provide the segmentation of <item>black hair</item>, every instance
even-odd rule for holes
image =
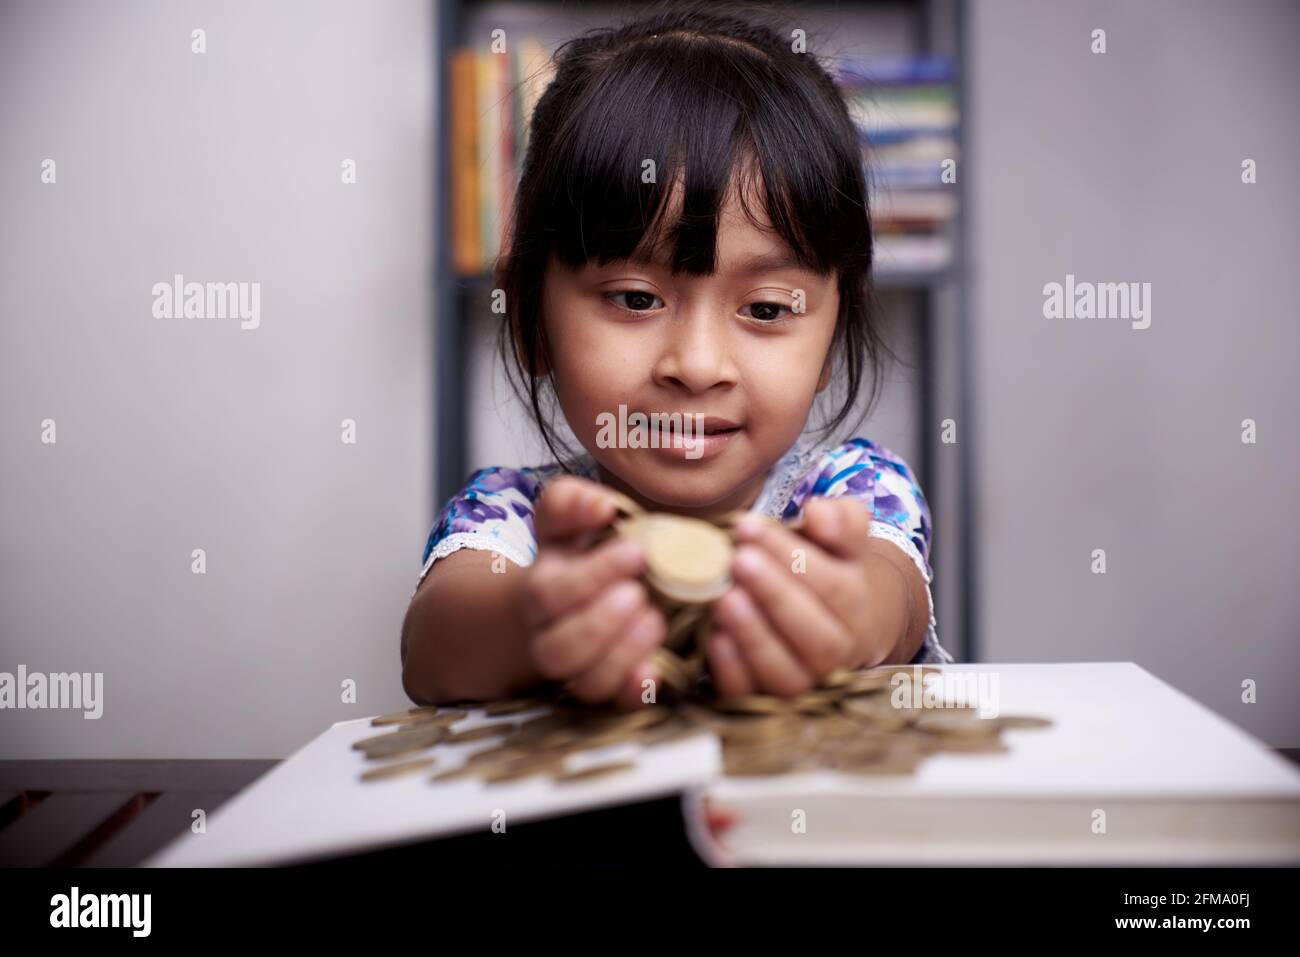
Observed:
[[[713,273],[719,213],[729,186],[737,189],[743,211],[753,220],[745,195],[750,187],[762,200],[770,222],[803,266],[820,275],[838,272],[840,303],[832,348],[841,403],[821,428],[830,433],[850,416],[865,378],[871,379],[863,417],[879,398],[881,358],[888,353],[879,330],[871,272],[873,249],[862,147],[843,98],[830,75],[812,53],[796,52],[775,26],[712,2],[664,5],[617,26],[591,30],[560,45],[552,56],[555,74],[534,108],[507,240],[493,277],[507,301],[500,346],[514,387],[528,405],[550,451],[564,464],[552,423],[553,393],[536,370],[549,368],[541,296],[546,266],[552,255],[574,269],[596,258],[600,264],[658,250],[661,231],[668,228],[671,271],[695,276]],[[680,176],[681,206],[677,222],[668,223],[663,211]],[[642,162],[655,160],[656,182],[642,183]]]

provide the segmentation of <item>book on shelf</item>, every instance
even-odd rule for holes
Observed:
[[[945,162],[958,160],[959,113],[954,84],[955,70],[950,57],[907,55],[838,60],[829,66],[845,97],[862,144],[865,176],[878,248],[878,271],[942,271],[952,262],[952,223],[958,213],[957,185],[945,176]],[[503,246],[515,189],[521,174],[533,109],[555,73],[547,45],[527,37],[500,54],[477,48],[454,51],[449,72],[451,119],[451,229],[453,267],[459,276],[480,276],[489,273]]]
[[[457,275],[482,275],[499,255],[528,137],[528,123],[537,102],[553,74],[549,50],[540,42],[528,37],[499,54],[479,49],[459,49],[452,53],[449,73],[451,117],[452,262]]]

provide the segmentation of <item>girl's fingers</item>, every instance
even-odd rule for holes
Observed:
[[[777,636],[753,602],[742,588],[732,588],[714,605],[716,619],[729,636],[733,638],[748,671],[759,689],[778,695],[789,696],[809,690],[813,685],[813,678],[797,659],[791,649]]]
[[[601,702],[611,700],[624,688],[629,672],[641,661],[649,656],[666,634],[666,624],[660,610],[644,606],[632,620],[628,628],[613,642],[607,646],[606,653],[596,660],[593,665],[568,683],[568,690],[582,701]]]
[[[824,549],[806,537],[787,528],[763,521],[743,520],[736,526],[736,536],[743,551],[745,544],[760,548],[770,556],[778,569],[792,582],[812,592],[825,607],[841,617],[854,607],[861,590],[857,566]],[[863,554],[869,550],[869,534],[863,531]],[[851,507],[865,514],[866,509],[858,503],[850,501]],[[836,500],[815,499],[825,504]]]
[[[532,656],[542,677],[548,679],[567,679],[586,671],[607,654],[637,612],[645,607],[647,598],[644,587],[638,582],[625,581],[608,588],[585,606],[556,620],[533,637]]]
[[[709,638],[706,648],[713,684],[718,694],[722,696],[733,696],[755,693],[756,686],[734,640],[723,631],[715,631]]]
[[[846,661],[852,650],[852,639],[843,626],[816,595],[800,579],[804,576],[787,574],[776,564],[768,553],[753,545],[742,545],[736,555],[733,570],[734,579],[754,601],[766,619],[794,650],[803,665],[816,677],[824,676]],[[723,624],[730,624],[729,613],[734,614],[737,606],[734,602],[728,611],[721,610]]]
[[[530,569],[525,587],[529,609],[534,617],[534,624],[543,624],[576,609],[619,580],[632,578],[641,572],[643,560],[641,546],[633,541],[614,540],[603,544],[587,552],[574,555],[543,553]]]
[[[805,503],[803,529],[808,538],[818,543],[828,551],[841,558],[855,560],[865,556],[870,538],[870,527],[873,515],[872,509],[862,502],[851,498],[836,498],[814,497]]]
[[[550,543],[564,543],[583,533],[600,529],[611,522],[616,512],[611,498],[603,492],[599,484],[579,477],[565,475],[547,482],[537,501],[534,517],[534,531],[539,546]]]
[[[623,688],[614,699],[614,705],[621,710],[634,710],[652,703],[643,700],[648,681],[653,683],[649,686],[657,689],[660,679],[658,670],[649,659],[634,666],[627,676]]]
[[[799,579],[819,577],[824,570],[837,563],[835,557],[817,544],[792,529],[769,522],[752,519],[743,519],[736,525],[735,538],[741,546],[748,544],[763,550],[788,574]]]

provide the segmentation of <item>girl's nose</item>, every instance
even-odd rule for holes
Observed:
[[[717,309],[700,308],[679,317],[677,321],[663,325],[665,340],[661,345],[653,371],[655,382],[681,388],[693,394],[700,394],[718,386],[734,385],[738,378],[738,371],[732,359],[730,336],[727,323],[717,315]]]

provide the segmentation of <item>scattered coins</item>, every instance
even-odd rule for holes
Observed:
[[[459,765],[431,776],[432,783],[468,779],[494,784],[537,778],[573,783],[615,774],[635,765],[628,759],[574,767],[568,764],[570,756],[613,745],[653,746],[703,732],[716,735],[722,745],[724,774],[737,777],[766,776],[821,769],[852,775],[903,775],[914,773],[930,754],[986,754],[1007,752],[1001,731],[1050,727],[1051,720],[1027,714],[982,719],[974,708],[894,707],[890,692],[894,675],[901,672],[924,679],[940,670],[926,666],[894,665],[862,670],[839,669],[806,694],[788,698],[756,694],[717,698],[705,681],[661,703],[626,711],[585,704],[558,690],[550,696],[507,699],[488,706],[494,715],[509,715],[546,708],[546,712],[518,721],[500,721],[458,731],[451,728],[466,713],[459,709],[420,709],[420,718],[392,722],[394,730],[360,740],[352,746],[374,762],[401,756],[409,760],[376,767],[362,774],[364,781],[409,774],[427,767],[409,756],[444,743],[485,742]]]

